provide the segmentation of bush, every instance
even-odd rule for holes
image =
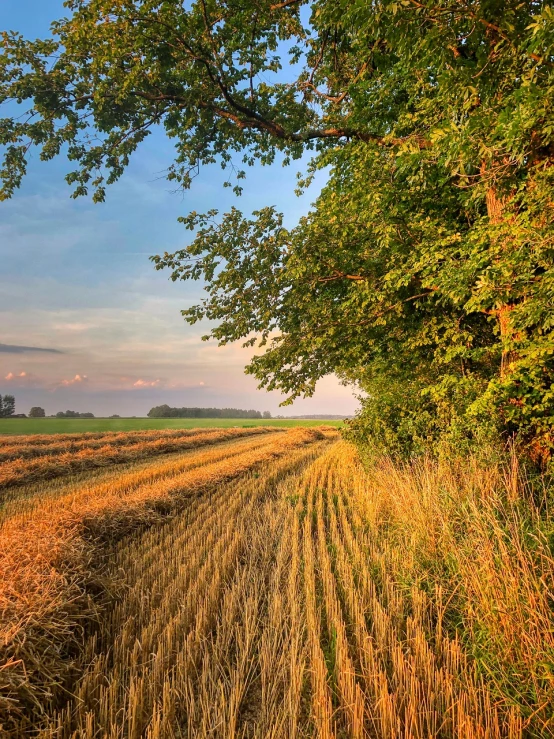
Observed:
[[[46,414],[44,409],[40,407],[32,407],[29,412],[29,417],[32,418],[44,418]]]

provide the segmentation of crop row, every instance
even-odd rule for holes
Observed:
[[[96,442],[102,444],[115,442],[122,443],[131,443],[138,441],[167,437],[178,436],[189,433],[197,433],[203,430],[207,431],[214,430],[210,426],[203,429],[179,429],[159,429],[128,431],[101,431],[97,432],[34,434],[8,435],[0,437],[0,453],[4,453],[6,449],[14,449],[18,447],[32,447],[36,449],[60,444],[69,447],[80,448]]]
[[[7,519],[0,534],[0,611],[3,617],[0,633],[0,725],[16,727],[15,735],[64,689],[64,682],[72,672],[73,654],[80,652],[82,637],[81,625],[93,617],[99,600],[91,601],[91,589],[97,592],[104,577],[98,580],[98,570],[106,551],[120,538],[136,529],[163,520],[170,514],[187,507],[211,489],[250,470],[266,461],[289,453],[315,442],[326,443],[323,433],[310,429],[294,429],[290,431],[239,441],[234,445],[202,451],[160,465],[160,471],[153,467],[123,475],[117,483],[85,484],[82,488],[43,502],[36,502],[35,507]]]
[[[0,462],[21,458],[29,459],[40,456],[68,452],[76,452],[89,449],[97,449],[107,446],[125,446],[148,442],[169,442],[174,439],[213,433],[219,427],[207,427],[203,428],[150,430],[146,431],[112,432],[105,432],[101,434],[83,434],[63,436],[54,434],[39,436],[18,436],[6,437],[14,442],[2,444],[0,439]],[[267,431],[268,427],[240,427],[253,431],[261,428]]]
[[[6,488],[16,485],[23,485],[39,480],[51,479],[90,469],[100,468],[146,458],[151,456],[172,453],[233,439],[273,432],[275,430],[262,427],[253,428],[223,429],[212,429],[188,431],[181,431],[177,434],[161,435],[129,443],[126,435],[110,444],[96,445],[72,449],[57,445],[38,447],[43,453],[30,459],[23,456],[0,463],[0,488]]]

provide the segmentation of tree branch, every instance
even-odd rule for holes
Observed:
[[[274,4],[270,5],[270,10],[276,10],[281,9],[298,4],[299,4],[303,1],[301,0],[282,0],[284,1]]]

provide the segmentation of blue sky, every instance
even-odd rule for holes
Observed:
[[[228,175],[217,166],[204,168],[187,193],[174,194],[162,174],[173,158],[172,146],[159,130],[140,147],[124,177],[108,190],[106,204],[95,205],[87,199],[72,200],[64,178],[69,165],[63,157],[45,164],[33,156],[24,184],[11,201],[0,203],[0,393],[15,393],[18,412],[27,412],[31,405],[42,405],[48,414],[68,408],[100,414],[143,415],[155,404],[249,407],[279,413],[352,413],[358,405],[350,388],[342,387],[333,376],[321,381],[313,399],[298,400],[292,408],[278,409],[282,395],[257,390],[255,380],[242,371],[252,352],[237,345],[222,348],[200,340],[207,327],[185,325],[179,310],[197,302],[203,289],[200,283],[172,283],[165,272],[156,272],[147,258],[152,254],[179,249],[191,236],[176,219],[192,210],[227,209],[234,204],[247,213],[266,204],[275,205],[285,213],[290,226],[306,211],[321,185],[321,179],[300,199],[294,195],[296,167],[255,167],[248,171],[243,194],[238,200],[223,184]],[[0,0],[0,29],[18,30],[27,37],[46,36],[50,21],[67,14],[60,0]],[[48,352],[30,351],[32,347],[47,348]]]

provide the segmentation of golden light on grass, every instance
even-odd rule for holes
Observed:
[[[443,465],[430,461],[400,467],[385,459],[364,470],[354,449],[331,433],[299,429],[210,448],[124,474],[120,481],[88,482],[6,520],[2,547],[18,554],[9,558],[12,593],[4,588],[4,604],[9,601],[5,675],[13,681],[2,709],[9,732],[33,731],[45,739],[142,738],[294,739],[298,737],[405,739],[517,739],[554,736],[552,592],[554,566],[546,532],[553,522],[544,500],[534,502],[515,470]],[[52,634],[58,651],[49,652],[44,638]],[[63,673],[66,681],[55,690],[54,676]],[[73,648],[59,651],[64,637]],[[24,676],[17,660],[23,658],[27,672]],[[28,540],[14,545],[24,530]]]

